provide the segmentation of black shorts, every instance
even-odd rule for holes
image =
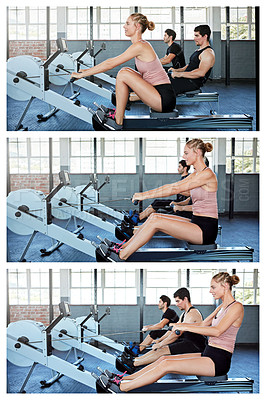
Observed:
[[[171,355],[185,354],[188,353],[201,353],[202,349],[199,349],[199,347],[195,345],[192,341],[184,339],[178,338],[175,342],[168,345]]]
[[[203,244],[211,244],[215,243],[218,231],[218,219],[210,217],[198,216],[192,215],[191,222],[199,226],[203,233]]]
[[[170,83],[168,84],[155,85],[154,88],[157,90],[161,97],[162,103],[162,112],[166,112],[165,113],[173,111],[176,105],[176,96],[173,89],[172,85]]]
[[[200,355],[211,358],[215,365],[215,376],[217,376],[226,375],[229,371],[231,363],[232,354],[228,351],[211,346],[207,345],[202,354]]]
[[[149,336],[154,340],[155,340],[162,337],[167,331],[168,330],[161,329],[159,330],[154,330],[149,332]]]
[[[170,80],[174,91],[176,96],[179,94],[180,94],[191,91],[197,90],[201,87],[195,82],[193,82],[193,79],[183,78],[171,78],[170,76]]]

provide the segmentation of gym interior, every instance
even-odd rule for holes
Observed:
[[[97,262],[97,248],[103,239],[119,242],[132,236],[134,231],[128,232],[123,223],[125,216],[133,212],[140,212],[150,205],[153,200],[145,200],[136,205],[130,200],[134,194],[179,181],[181,177],[177,171],[179,162],[183,157],[184,146],[189,138],[183,137],[177,139],[147,138],[74,138],[69,138],[33,138],[8,138],[7,143],[8,162],[7,177],[7,261],[12,262]],[[127,260],[142,262],[149,261],[159,262],[167,260],[166,252],[170,252],[168,261],[208,261],[259,262],[259,176],[260,140],[256,138],[230,137],[219,138],[205,137],[203,141],[212,143],[213,151],[206,154],[210,167],[216,175],[218,182],[218,196],[219,227],[216,241],[218,248],[213,251],[187,251],[187,243],[159,232],[144,246],[133,254],[136,258]],[[63,170],[68,176],[68,181],[64,182],[61,178]],[[171,214],[172,209],[161,211]],[[137,225],[142,226],[142,220]]]
[[[155,29],[144,33],[143,38],[151,43],[159,58],[166,54],[167,45],[163,40],[165,30],[170,28],[176,32],[175,42],[180,45],[184,53],[186,64],[196,48],[193,38],[193,29],[200,24],[208,24],[212,31],[210,43],[215,52],[215,62],[209,79],[201,89],[202,93],[187,92],[187,95],[177,96],[175,110],[172,114],[161,116],[151,110],[141,102],[131,103],[125,115],[126,130],[259,130],[258,109],[258,58],[259,7],[114,7],[63,7],[8,6],[7,11],[7,130],[54,131],[88,131],[99,130],[94,122],[94,114],[100,106],[113,107],[112,100],[118,71],[125,66],[135,69],[134,59],[98,76],[93,76],[88,79],[78,79],[75,83],[70,83],[70,75],[74,71],[96,65],[109,58],[123,53],[130,46],[130,41],[125,36],[123,26],[128,16],[134,12],[142,13],[155,23]],[[61,38],[61,46],[56,40]]]
[[[192,266],[189,270],[185,266],[165,267],[151,265],[147,268],[105,268],[92,269],[84,265],[70,269],[64,267],[48,269],[36,267],[26,268],[14,268],[10,264],[7,273],[8,291],[7,315],[8,327],[7,332],[8,338],[7,367],[8,393],[95,393],[95,382],[102,369],[117,373],[116,359],[130,342],[140,343],[146,335],[142,330],[143,325],[159,323],[163,313],[158,307],[158,302],[161,295],[167,295],[171,300],[170,306],[180,317],[181,312],[176,305],[173,295],[178,288],[184,287],[189,290],[192,304],[200,311],[205,319],[218,305],[210,293],[210,281],[215,274],[222,271],[236,274],[241,280],[233,289],[234,298],[244,304],[244,320],[239,331],[228,377],[229,384],[227,388],[213,384],[200,386],[195,377],[176,374],[167,374],[158,384],[157,391],[186,393],[205,392],[238,392],[259,393],[259,326],[260,274],[258,269],[225,267],[221,269]],[[44,331],[51,333],[52,346],[51,355],[45,357],[45,349],[42,354],[40,349],[44,340]],[[67,314],[58,321],[58,317],[63,311],[58,306],[62,301],[68,305]],[[83,333],[77,328],[85,321]],[[163,382],[168,382],[168,387],[163,386]],[[25,355],[20,353],[24,347]]]

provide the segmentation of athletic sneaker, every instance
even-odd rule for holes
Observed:
[[[111,248],[104,244],[100,244],[98,248],[103,257],[106,258],[107,261],[114,262],[124,262],[126,261],[119,258],[119,254],[120,250],[119,249]]]
[[[101,110],[97,110],[95,114],[95,116],[101,125],[105,127],[106,129],[111,130],[121,130],[123,129],[123,125],[120,125],[116,123],[115,116],[115,112],[113,113],[106,114]]]
[[[99,378],[98,382],[97,382],[100,387],[105,390],[106,393],[110,393],[114,394],[118,393],[122,393],[122,392],[119,387],[119,385],[111,381],[107,376],[103,375],[102,374]]]
[[[125,347],[124,349],[124,353],[125,353],[131,356],[131,357],[135,357],[139,355],[140,354],[140,350],[139,345],[135,345],[135,346],[131,348],[129,347]]]
[[[129,214],[124,216],[124,221],[128,223],[133,224],[134,226],[138,225],[139,219],[139,214],[136,210],[132,211],[134,210],[129,210]]]
[[[106,375],[109,379],[114,381],[114,383],[120,382],[126,373],[126,371],[122,374],[117,374],[110,371],[106,369],[104,370],[102,375]]]
[[[104,244],[105,244],[110,248],[114,247],[114,246],[119,249],[121,248],[124,243],[126,243],[126,239],[123,239],[125,240],[121,243],[117,243],[110,240],[106,238],[103,240]]]

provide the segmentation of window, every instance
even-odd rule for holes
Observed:
[[[164,140],[160,140],[155,137],[151,140],[147,139],[145,141],[145,173],[177,173],[178,163],[183,157],[184,148],[186,143],[186,139],[184,138],[173,140],[168,139]],[[213,152],[205,154],[208,160],[210,168],[213,168]],[[204,139],[205,142],[211,142],[215,147],[215,139]]]
[[[46,269],[37,269],[31,270],[27,269],[26,270],[20,269],[8,270],[9,288],[9,304],[12,305],[49,305],[49,271]],[[53,286],[53,300],[54,304],[58,304],[60,302],[59,283],[60,281],[59,276],[59,272],[53,270],[52,274]]]
[[[135,139],[100,139],[96,141],[96,148],[97,170],[98,173],[136,173],[136,148]],[[83,139],[70,139],[70,173],[94,173],[94,140],[92,139],[87,140]]]
[[[42,139],[20,139],[9,138],[9,162],[10,174],[45,174],[49,173],[49,139]],[[53,139],[53,171],[58,173],[60,164],[59,143],[59,139],[57,140]]]
[[[47,7],[9,7],[8,12],[9,34],[9,40],[46,40],[47,16]],[[56,15],[57,11],[56,8],[50,8],[50,39],[57,39],[57,26]]]
[[[237,271],[237,275],[239,276],[240,280],[239,284],[235,286],[234,291],[235,298],[243,304],[249,305],[252,304],[259,304],[260,302],[259,283],[258,279],[259,277],[258,270],[248,270],[244,269],[243,271]]]
[[[70,147],[70,173],[93,173],[94,169],[94,143],[92,138],[87,140],[83,139],[75,139],[71,138],[73,139],[69,139]]]
[[[190,291],[192,303],[197,305],[206,304],[214,304],[214,300],[209,292],[212,277],[219,272],[223,271],[238,275],[241,281],[233,289],[233,293],[236,299],[246,305],[260,304],[260,282],[258,269],[252,269],[240,268],[233,271],[229,269],[179,268],[167,270],[161,270],[155,267],[144,269],[143,290],[146,304],[158,304],[159,297],[163,294],[167,295],[175,305],[173,294],[178,288],[187,287]],[[95,303],[95,280],[97,276],[97,305],[119,304],[136,305],[141,286],[139,269],[101,269],[82,268],[62,271],[53,269],[52,274],[53,287],[52,292],[53,304],[59,304],[61,296],[69,296],[70,304],[91,305]],[[49,271],[45,269],[20,269],[8,269],[9,291],[9,304],[14,305],[36,304],[43,305],[49,304]],[[60,283],[64,278],[64,294],[60,293]]]
[[[235,139],[235,154],[234,158],[235,162],[235,173],[259,173],[259,140],[256,138],[245,138],[247,139],[241,138],[243,139]],[[231,139],[226,139],[226,172],[231,174],[231,162],[233,157],[232,152]]]
[[[255,7],[230,7],[229,15],[230,17],[230,40],[256,40],[255,33]],[[222,40],[226,40],[226,8],[222,6],[221,11],[221,36]]]
[[[136,304],[137,298],[136,271],[128,269],[126,270],[97,270],[97,300],[99,305],[104,304]],[[73,304],[94,304],[94,271],[83,269],[81,270],[71,270],[71,280],[70,303]]]

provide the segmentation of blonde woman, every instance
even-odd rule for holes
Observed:
[[[121,130],[123,127],[123,121],[125,110],[129,96],[129,89],[132,89],[136,96],[146,104],[156,111],[161,112],[169,112],[174,109],[176,102],[176,98],[170,82],[170,80],[153,48],[150,43],[142,39],[142,34],[147,30],[154,30],[155,25],[152,21],[148,21],[147,17],[139,13],[133,13],[128,18],[124,26],[125,34],[132,42],[131,46],[124,52],[120,55],[106,60],[99,64],[91,68],[81,70],[77,73],[72,73],[71,77],[77,79],[104,72],[120,65],[134,58],[138,72],[128,67],[122,68],[119,72],[116,79],[116,109],[114,113],[112,111],[107,118],[103,111],[98,110],[96,116],[101,124],[110,130]]]
[[[161,187],[141,193],[135,193],[133,197],[132,202],[161,197],[167,197],[178,194],[192,197],[192,219],[171,215],[156,213],[151,214],[145,222],[140,226],[136,232],[125,244],[110,246],[103,244],[99,245],[99,251],[106,261],[117,262],[125,261],[131,255],[150,240],[154,235],[158,231],[165,233],[178,239],[187,241],[194,244],[214,244],[218,230],[217,185],[217,181],[216,176],[210,168],[206,166],[204,159],[205,153],[212,151],[213,147],[211,143],[205,143],[200,139],[192,139],[186,143],[183,157],[187,164],[194,167],[194,172],[190,174],[187,178],[174,183],[165,185]]]

